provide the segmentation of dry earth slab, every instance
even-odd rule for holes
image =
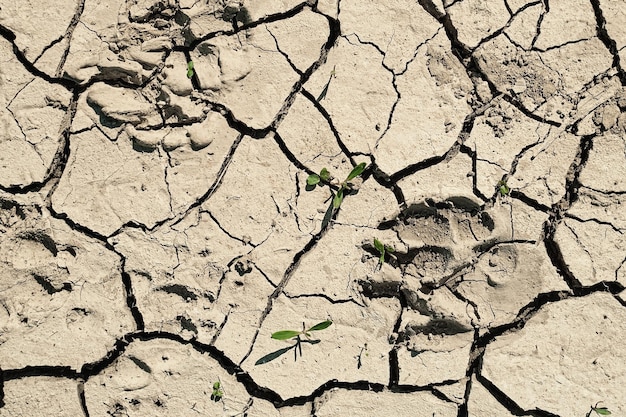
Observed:
[[[624,201],[626,156],[626,7],[618,0],[561,1],[403,0],[390,4],[369,0],[206,0],[70,0],[47,2],[0,0],[0,416],[188,416],[205,415],[277,417],[394,415],[401,416],[585,416],[597,402],[618,416],[626,413],[623,395],[626,256]],[[270,335],[286,329],[305,332],[284,342]],[[330,173],[314,186],[308,178],[326,169]],[[365,165],[364,170],[345,182],[354,168]],[[306,328],[330,321],[307,336]]]

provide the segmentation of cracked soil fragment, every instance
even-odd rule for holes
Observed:
[[[276,391],[283,399],[310,394],[327,381],[335,379],[344,382],[354,382],[364,380],[374,383],[386,383],[389,377],[388,356],[390,348],[388,340],[399,310],[399,304],[393,300],[373,300],[367,308],[350,303],[334,304],[321,297],[307,297],[290,299],[282,296],[274,302],[274,307],[263,324],[251,354],[241,366],[261,385]],[[274,360],[281,366],[273,366],[273,362],[262,364],[254,364],[260,359],[274,351],[288,347],[293,343],[271,339],[270,334],[276,331],[287,329],[302,329],[302,322],[309,326],[328,319],[334,323],[324,331],[317,332],[312,336],[321,340],[319,344],[303,343],[301,356],[294,360],[295,348]],[[307,374],[306,380],[297,385],[286,383],[295,372]],[[368,357],[363,356],[359,367],[359,358],[366,343]]]
[[[4,58],[0,72],[0,131],[3,135],[0,139],[0,186],[22,188],[34,183],[43,182],[50,168],[60,143],[65,121],[65,115],[70,103],[71,93],[61,86],[48,83],[41,79],[35,78],[21,67],[17,59],[9,57],[13,54],[8,43],[0,38],[0,53]]]
[[[626,315],[623,307],[615,309],[620,304],[609,294],[598,293],[580,298],[571,298],[547,305],[528,321],[523,329],[497,338],[486,350],[481,375],[494,384],[524,410],[539,409],[554,413],[558,410],[561,415],[584,415],[600,397],[604,404],[612,404],[611,411],[616,414],[625,412],[621,388],[625,382],[626,376],[612,364],[625,360],[626,352],[621,341]]]
[[[88,381],[85,385],[85,395],[89,411],[98,415],[118,415],[139,416],[148,415],[157,416],[205,414],[214,415],[234,415],[245,412],[250,407],[250,397],[241,384],[237,382],[234,376],[229,374],[211,357],[196,350],[190,345],[182,345],[176,341],[166,340],[135,341],[105,370]],[[212,387],[215,382],[220,382],[224,395],[220,401],[211,400]],[[192,392],[193,396],[185,394]]]
[[[318,0],[0,0],[0,416],[223,416],[274,417],[349,416],[583,416],[598,402],[617,416],[623,414],[626,254],[626,179],[626,8],[623,0]],[[276,331],[305,329],[328,320],[329,327],[283,341],[271,337]],[[363,162],[367,167],[347,185],[340,182]]]
[[[343,410],[349,408],[352,416],[363,417],[390,413],[395,416],[402,417],[414,416],[429,417],[434,414],[438,416],[449,417],[457,415],[457,407],[438,398],[427,392],[421,392],[409,394],[394,394],[390,392],[351,391],[343,390],[334,390],[319,398],[315,405],[315,415],[319,417],[328,417],[335,416]]]
[[[78,370],[85,362],[97,360],[109,350],[117,338],[134,329],[131,315],[126,305],[126,293],[122,284],[119,257],[99,242],[72,230],[64,222],[52,218],[35,205],[27,206],[0,200],[2,217],[0,228],[2,235],[0,247],[0,367],[6,369],[30,366],[68,366]]]
[[[104,236],[110,235],[125,224],[130,222],[150,227],[171,215],[170,198],[164,174],[165,162],[155,151],[151,154],[135,152],[127,135],[123,134],[116,142],[112,142],[96,129],[72,136],[70,148],[71,156],[66,170],[52,198],[53,207],[57,212],[66,214],[74,221]]]

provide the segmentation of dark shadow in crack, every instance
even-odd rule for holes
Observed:
[[[157,147],[151,147],[143,146],[137,142],[138,141],[133,140],[132,145],[134,151],[142,153],[151,153],[155,151]]]
[[[158,288],[158,291],[162,291],[169,294],[173,294],[177,295],[186,301],[197,300],[198,296],[194,292],[190,290],[185,286],[180,284],[172,284],[170,285],[164,285]]]
[[[238,22],[244,25],[251,23],[252,21],[251,17],[247,9],[243,6],[239,7],[233,6],[226,6],[223,11],[222,19],[227,22]]]
[[[55,242],[48,234],[42,231],[38,230],[29,230],[18,234],[17,237],[26,240],[28,240],[40,243],[49,251],[56,257],[59,251]]]
[[[123,122],[120,121],[106,115],[100,106],[88,99],[87,103],[94,111],[98,116],[100,125],[109,128],[114,129],[119,127],[123,125]]]

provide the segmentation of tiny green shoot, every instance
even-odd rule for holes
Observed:
[[[392,253],[396,250],[392,247],[384,244],[379,240],[375,238],[374,239],[374,246],[379,253],[379,266],[383,267],[382,266],[385,262],[385,256],[386,254],[395,259],[395,255]]]
[[[307,181],[307,185],[312,186],[314,186],[313,187],[321,182],[321,181],[326,182],[330,182],[333,178],[330,174],[330,173],[326,168],[322,168],[322,169],[319,174],[312,174],[308,176]]]
[[[278,351],[274,352],[259,360],[256,364],[266,363],[267,361],[272,360],[289,350],[293,348],[294,350],[295,360],[297,360],[298,352],[302,357],[302,343],[306,342],[314,344],[319,342],[319,340],[311,340],[311,332],[323,330],[332,325],[332,320],[326,320],[315,325],[307,329],[304,323],[301,331],[291,330],[283,330],[272,333],[271,338],[278,340],[287,340],[292,339],[295,343],[294,345],[286,349],[282,349]],[[304,336],[306,340],[301,339]],[[265,361],[264,358],[268,358]]]
[[[362,174],[367,166],[364,161],[353,168],[344,181],[340,182],[334,180],[334,178],[326,168],[322,168],[319,174],[312,174],[307,177],[307,191],[312,191],[321,182],[335,185],[339,187],[337,191],[333,196],[331,205],[327,211],[331,214],[340,207],[346,194],[348,194],[354,190],[354,185],[351,181]],[[323,223],[322,228],[326,226],[328,219]],[[329,218],[331,216],[325,216]]]
[[[194,65],[193,61],[189,61],[187,64],[187,78],[192,78],[194,75]]]
[[[507,184],[506,180],[500,180],[497,185],[498,191],[500,192],[501,196],[505,196],[509,195],[510,191],[510,189],[508,185]]]
[[[215,402],[219,402],[222,398],[224,394],[223,390],[219,381],[218,381],[213,384],[211,397],[211,400]]]
[[[307,337],[307,338],[311,338],[310,331],[316,331],[323,330],[327,328],[332,324],[332,320],[326,320],[315,325],[305,330],[304,322],[302,331],[289,330],[285,330],[274,332],[270,337],[277,340],[285,340],[299,337],[303,335]]]
[[[331,72],[328,80],[320,94],[317,99],[318,102],[322,101],[326,96],[330,84],[332,79],[335,78],[335,66],[334,66],[332,71]]]
[[[587,414],[586,417],[590,417],[592,412],[594,412],[599,416],[607,416],[613,414],[605,407],[598,407],[599,402],[594,405],[595,406],[591,406],[590,410]]]

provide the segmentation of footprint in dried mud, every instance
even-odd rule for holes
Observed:
[[[512,240],[511,218],[506,207],[497,204],[492,207],[484,207],[466,197],[454,197],[441,201],[427,200],[409,206],[393,220],[382,223],[378,228],[387,233],[395,232],[398,241],[384,243],[396,247],[395,251],[377,271],[360,282],[363,295],[367,298],[393,297],[399,299],[404,307],[393,342],[398,346],[399,378],[399,384],[429,384],[447,381],[458,381],[464,378],[475,329],[482,330],[514,320],[521,308],[543,292],[565,290],[565,284],[561,282],[544,249],[529,241]],[[379,255],[372,242],[365,242],[361,248],[373,255]],[[377,256],[370,258],[371,263],[379,260]]]
[[[483,210],[478,204],[464,197],[458,197],[439,202],[429,200],[411,205],[398,215],[397,219],[382,223],[378,229],[391,229],[397,234],[399,246],[406,249],[396,251],[389,264],[401,270],[403,288],[410,288],[426,293],[430,293],[453,279],[476,262],[477,258],[487,249],[506,239],[511,235],[508,217],[504,217],[506,213],[498,209]],[[376,293],[378,284],[374,281],[369,282],[370,291]],[[372,253],[376,249],[367,242],[362,248]]]
[[[78,233],[61,221],[53,218],[41,207],[0,199],[0,300],[0,367],[7,369],[31,366],[70,366],[78,368],[86,361],[93,361],[104,355],[117,338],[135,328],[129,311],[121,275],[119,257],[100,242]]]

